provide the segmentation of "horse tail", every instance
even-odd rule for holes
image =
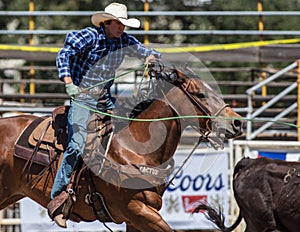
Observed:
[[[200,203],[195,209],[193,213],[197,213],[202,210],[207,211],[205,214],[205,216],[208,220],[212,222],[217,226],[220,231],[225,232],[230,232],[234,230],[239,225],[243,218],[240,212],[238,216],[238,217],[232,226],[228,227],[226,227],[224,221],[225,221],[225,217],[221,209],[222,208],[216,209],[206,204],[202,203]]]

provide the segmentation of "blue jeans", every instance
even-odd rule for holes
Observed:
[[[63,155],[62,161],[55,178],[51,193],[51,199],[53,199],[66,189],[73,171],[79,158],[79,156],[83,154],[87,137],[87,122],[92,112],[88,108],[94,109],[98,106],[99,107],[98,99],[88,95],[82,94],[75,99],[75,102],[71,102],[69,111],[68,116],[68,145]],[[113,109],[114,105],[112,102],[110,94],[103,97],[108,99],[101,108],[104,109]]]

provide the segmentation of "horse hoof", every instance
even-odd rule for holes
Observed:
[[[67,219],[63,218],[63,214],[59,214],[55,216],[54,219],[55,223],[59,226],[63,228],[67,228],[66,220]]]

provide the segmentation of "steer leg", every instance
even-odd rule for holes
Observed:
[[[172,232],[172,230],[169,226],[164,220],[155,208],[149,206],[138,200],[131,200],[128,205],[128,207],[126,213],[127,221],[126,219],[127,228],[126,232]]]
[[[265,195],[259,190],[252,190],[252,194],[244,194],[248,198],[243,200],[243,203],[241,203],[241,208],[244,208],[242,213],[246,222],[247,226],[246,232],[272,232],[277,230],[277,226],[272,207],[272,197]],[[271,192],[271,190],[267,190],[263,192]]]

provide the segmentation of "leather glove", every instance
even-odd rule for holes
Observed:
[[[65,84],[66,91],[69,96],[71,96],[78,95],[79,93],[79,87],[77,86],[73,83],[67,83],[69,84]]]

